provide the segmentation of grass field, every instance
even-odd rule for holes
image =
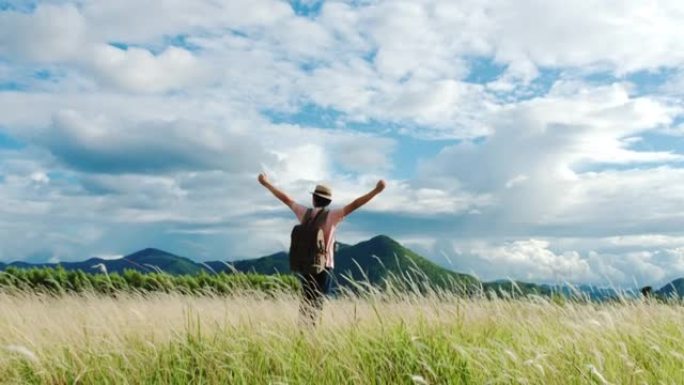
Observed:
[[[555,303],[545,299],[499,300],[443,298],[415,296],[385,298],[377,295],[360,298],[333,299],[326,304],[321,323],[314,331],[298,327],[298,301],[291,295],[267,297],[256,294],[222,297],[161,294],[117,297],[69,295],[59,297],[17,293],[0,295],[0,383],[95,384],[503,384],[684,384],[684,307],[643,301],[607,304]]]

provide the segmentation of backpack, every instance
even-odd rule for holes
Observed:
[[[294,226],[291,233],[291,241],[289,255],[290,271],[310,275],[321,273],[325,269],[327,252],[326,251],[326,244],[323,231],[323,225],[325,222],[328,214],[328,210],[322,209],[312,218],[313,209],[309,208],[306,212],[301,224]]]

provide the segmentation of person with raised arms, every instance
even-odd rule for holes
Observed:
[[[335,231],[340,222],[351,213],[367,203],[386,188],[385,180],[379,180],[373,189],[341,208],[328,209],[333,197],[331,188],[321,184],[317,185],[312,193],[312,207],[306,207],[296,202],[288,195],[270,183],[266,175],[262,172],[258,177],[258,181],[277,198],[293,211],[299,222],[292,230],[289,256],[290,268],[299,278],[302,286],[302,300],[300,306],[301,321],[315,326],[322,309],[324,298],[330,291],[334,266],[334,255]]]

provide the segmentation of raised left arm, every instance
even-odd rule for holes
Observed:
[[[359,197],[347,205],[343,209],[345,217],[360,207],[364,205],[385,189],[386,185],[385,180],[379,180],[377,183],[375,188],[369,192]]]

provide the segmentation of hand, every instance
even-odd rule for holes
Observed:
[[[377,182],[375,189],[378,193],[383,191],[384,190],[386,186],[386,182],[382,179]]]
[[[258,177],[258,182],[264,186],[266,186],[268,183],[268,179],[265,173],[260,173]]]

